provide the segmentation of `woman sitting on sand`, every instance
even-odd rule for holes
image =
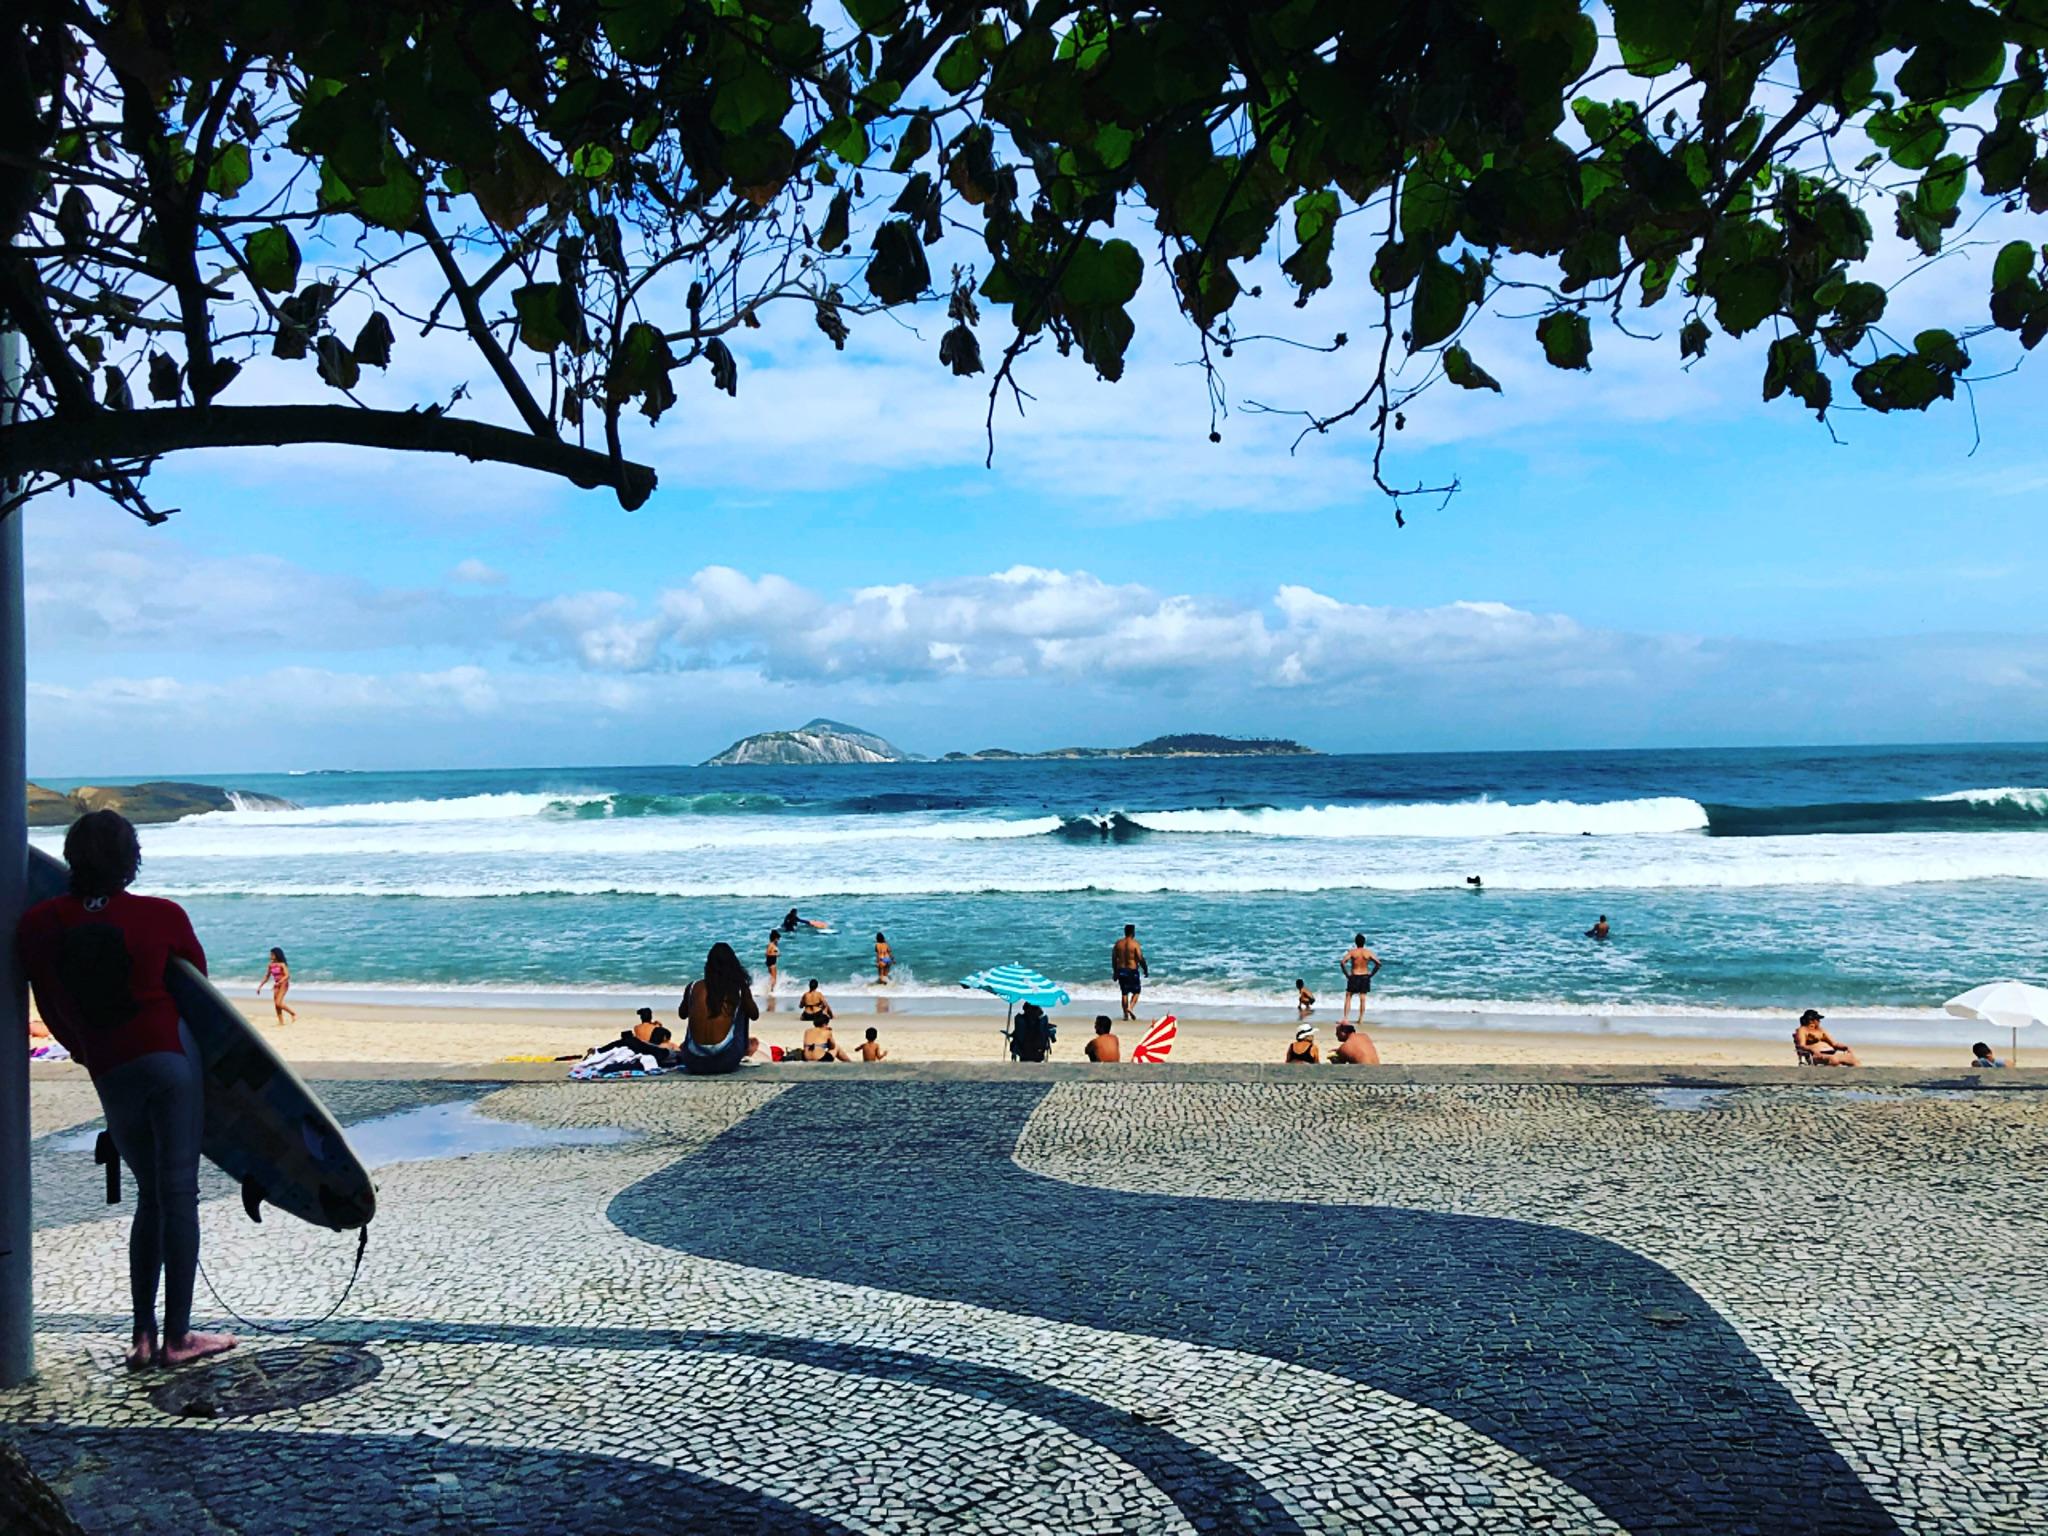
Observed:
[[[832,1028],[833,1010],[823,995],[816,978],[810,978],[805,992],[799,1000],[800,1014],[806,1026],[802,1040],[803,1059],[808,1062],[831,1061],[851,1062],[851,1058],[836,1041]]]
[[[1318,1064],[1321,1060],[1320,1052],[1314,1038],[1316,1031],[1312,1024],[1303,1024],[1297,1031],[1293,1042],[1288,1048],[1283,1061],[1287,1064]]]
[[[1793,1036],[1793,1042],[1801,1060],[1820,1066],[1856,1067],[1860,1063],[1852,1050],[1834,1039],[1822,1025],[1823,1015],[1810,1007],[1802,1014]]]
[[[713,945],[707,955],[702,979],[692,982],[679,1004],[679,1017],[685,1026],[679,1054],[683,1070],[700,1076],[733,1073],[746,1053],[749,1039],[747,1025],[761,1016],[751,992],[751,978],[729,945],[722,942]]]

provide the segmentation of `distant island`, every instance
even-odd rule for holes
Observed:
[[[1261,757],[1317,755],[1315,749],[1285,738],[1238,738],[1206,733],[1178,733],[1158,736],[1130,747],[1074,747],[1035,752],[1022,752],[995,747],[971,753],[947,752],[941,761],[1034,761],[1057,760],[1237,757]]]
[[[813,766],[923,761],[875,734],[821,717],[793,730],[766,732],[745,737],[705,761],[704,766]]]
[[[84,786],[70,791],[54,790],[31,782],[27,787],[27,809],[29,826],[66,826],[91,810],[113,809],[139,825],[172,822],[187,816],[227,810],[297,810],[295,803],[281,798],[228,789],[218,786],[172,781],[157,781],[125,786]]]
[[[765,732],[743,738],[707,760],[703,766],[816,766],[930,761],[900,748],[877,734],[831,720],[815,719],[793,730]],[[1025,753],[1001,748],[945,753],[940,762],[977,762],[1293,756],[1317,755],[1315,749],[1283,738],[1241,738],[1205,733],[1165,734],[1129,747],[1075,747]]]

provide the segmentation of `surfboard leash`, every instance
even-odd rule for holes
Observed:
[[[337,1301],[321,1317],[290,1324],[259,1324],[245,1317],[226,1302],[206,1271],[202,1256],[198,1266],[199,1273],[218,1308],[241,1327],[255,1333],[288,1335],[306,1332],[323,1325],[335,1317],[347,1302],[361,1273],[368,1243],[369,1222],[359,1229],[359,1238],[350,1277]]]

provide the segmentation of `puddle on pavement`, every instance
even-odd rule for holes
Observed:
[[[1667,1087],[1645,1090],[1652,1108],[1663,1111],[1698,1112],[1716,1108],[1734,1090],[1718,1088],[1699,1088]]]
[[[472,1101],[428,1105],[360,1122],[345,1129],[349,1143],[366,1166],[373,1168],[393,1163],[448,1158],[534,1148],[616,1145],[642,1139],[642,1132],[615,1127],[548,1128],[483,1115]]]
[[[472,1101],[433,1104],[365,1120],[344,1128],[348,1142],[366,1167],[537,1148],[615,1145],[643,1139],[643,1132],[613,1127],[550,1128],[484,1116]],[[48,1144],[57,1151],[91,1153],[101,1127],[98,1123],[53,1137]]]

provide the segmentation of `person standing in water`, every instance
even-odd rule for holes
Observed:
[[[1372,978],[1381,967],[1381,961],[1366,945],[1362,932],[1354,935],[1353,945],[1340,959],[1340,971],[1346,976],[1346,995],[1342,1012],[1342,1020],[1350,1017],[1353,1000],[1357,1002],[1359,1023],[1364,1023],[1364,1013]]]
[[[198,1172],[205,1108],[199,1052],[164,982],[169,962],[182,958],[204,973],[207,961],[186,914],[175,902],[129,894],[142,858],[134,827],[115,811],[101,810],[82,816],[67,832],[64,853],[70,869],[70,891],[28,910],[18,928],[18,949],[44,1021],[91,1076],[117,1151],[136,1181],[136,1205],[128,1246],[133,1329],[126,1362],[131,1369],[185,1363],[234,1348],[233,1335],[193,1331],[190,1312],[199,1251]],[[161,1336],[155,1312],[160,1279],[164,1304]]]
[[[771,929],[767,941],[765,956],[767,975],[767,989],[770,994],[774,992],[777,984],[779,956],[780,950],[779,941],[780,929]]]
[[[1601,914],[1595,924],[1586,931],[1586,936],[1597,941],[1604,941],[1609,938],[1611,932],[1608,919],[1605,914]]]
[[[290,970],[282,948],[272,947],[269,952],[269,961],[265,977],[256,990],[259,996],[267,986],[270,990],[277,1024],[281,1027],[285,1024],[287,1014],[294,1022],[297,1017],[296,1011],[286,1005],[285,998],[290,986]]]
[[[1142,948],[1135,936],[1135,925],[1125,924],[1123,936],[1114,945],[1112,951],[1112,970],[1119,987],[1123,1018],[1126,1022],[1136,1020],[1135,1007],[1142,990],[1142,979],[1149,975],[1149,968]]]
[[[878,931],[875,936],[874,951],[877,985],[888,985],[894,961],[889,944],[884,933]]]

